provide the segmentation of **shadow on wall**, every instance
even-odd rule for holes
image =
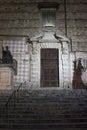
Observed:
[[[83,82],[82,77],[82,72],[84,71],[84,67],[82,66],[81,59],[78,60],[78,64],[77,66],[77,61],[74,61],[74,68],[73,81],[73,88],[76,89],[86,89],[86,87]]]

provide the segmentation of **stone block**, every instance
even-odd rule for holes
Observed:
[[[2,67],[4,66],[0,67],[0,90],[5,89],[11,89],[13,85],[13,70],[9,67]]]

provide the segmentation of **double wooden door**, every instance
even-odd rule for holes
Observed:
[[[58,49],[41,49],[41,87],[58,87],[59,85],[59,54]]]

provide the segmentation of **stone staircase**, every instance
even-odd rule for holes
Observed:
[[[26,130],[24,129],[32,130],[30,129],[37,130],[48,130],[53,129],[51,130],[65,129],[65,128],[70,130],[73,129],[87,129],[87,91],[85,90],[61,90],[51,90],[42,89],[38,90],[21,90],[14,96],[12,98],[9,102],[6,108],[6,103],[8,99],[12,92],[13,91],[10,91],[0,92],[0,129],[13,129],[17,130],[22,129]]]

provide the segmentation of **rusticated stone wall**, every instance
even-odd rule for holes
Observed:
[[[22,0],[0,0],[0,35],[28,35],[31,37],[38,34],[40,31],[41,33],[41,18],[40,11],[38,8],[38,4],[39,2],[43,2],[45,1],[43,0]],[[66,0],[66,4],[67,20],[67,33],[68,37],[72,39],[72,50],[75,51],[87,51],[87,0]],[[56,15],[57,13],[56,22],[56,30],[62,33],[63,35],[65,32],[65,28],[64,9],[64,0],[46,0],[45,2],[55,2],[59,3],[59,7],[57,10]]]

